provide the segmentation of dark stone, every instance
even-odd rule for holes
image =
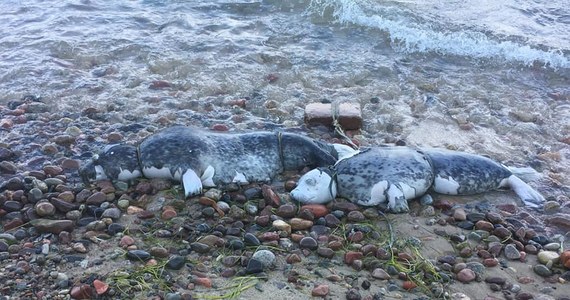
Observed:
[[[196,230],[202,233],[210,232],[211,228],[208,224],[204,223],[203,223],[196,225]]]
[[[467,220],[471,221],[471,222],[475,223],[481,220],[485,220],[485,214],[476,212],[472,212],[467,214]]]
[[[335,253],[332,249],[325,247],[318,247],[317,252],[318,255],[327,258],[331,259],[330,258],[334,257]]]
[[[15,178],[10,178],[9,180],[5,181],[3,185],[1,186],[0,187],[0,191],[2,187],[5,189],[15,191],[24,189],[24,185],[23,181],[19,178],[17,177],[13,177]]]
[[[138,250],[130,250],[128,251],[126,256],[129,260],[136,261],[146,261],[150,259],[151,257],[150,253],[149,253],[146,251],[136,249]]]
[[[53,198],[48,201],[52,204],[53,204],[58,211],[65,213],[69,212],[69,211],[77,209],[78,206],[75,204],[67,202],[57,198]]]
[[[13,212],[21,210],[23,206],[20,202],[16,201],[6,201],[3,206],[3,209],[7,211],[8,212]]]
[[[240,250],[244,248],[245,247],[244,242],[238,239],[236,239],[229,241],[229,243],[227,244],[227,248],[234,250]]]
[[[362,298],[362,297],[359,292],[356,288],[350,288],[346,293],[346,299],[349,300],[361,300]]]
[[[493,283],[498,285],[501,286],[506,283],[506,279],[505,278],[497,277],[487,277],[485,280],[485,282],[490,284]]]
[[[533,241],[541,245],[545,245],[549,243],[550,243],[550,241],[546,236],[542,235],[537,235],[537,236],[532,238],[532,242]]]
[[[244,243],[249,246],[259,246],[261,243],[257,237],[251,233],[246,233],[244,236]]]
[[[341,222],[337,217],[332,214],[328,214],[325,216],[326,226],[333,228],[338,226]]]
[[[289,204],[286,204],[279,206],[275,214],[281,217],[286,218],[291,218],[295,216],[297,210],[296,206]]]
[[[246,273],[249,274],[254,274],[259,273],[263,271],[263,263],[256,259],[251,258],[249,261],[246,268]]]
[[[364,280],[361,285],[364,290],[368,290],[369,289],[371,285],[370,281],[366,280]]]
[[[92,217],[86,217],[79,219],[77,222],[77,226],[82,227],[83,227],[94,221],[96,221],[96,218]]]
[[[262,192],[261,188],[257,187],[251,187],[253,188],[249,188],[243,191],[243,194],[247,200],[257,199],[262,197]]]
[[[203,254],[207,253],[210,251],[211,247],[208,245],[202,243],[196,242],[192,243],[190,245],[193,251]]]
[[[474,227],[474,223],[466,220],[466,221],[457,222],[456,225],[457,227],[468,230],[472,230]]]
[[[38,219],[30,221],[31,225],[39,232],[44,233],[51,233],[58,234],[63,231],[71,232],[74,228],[74,223],[70,220],[58,220]]]
[[[166,268],[174,270],[179,270],[185,265],[186,261],[185,256],[175,255],[171,257],[166,264]]]
[[[124,225],[117,223],[113,223],[108,226],[107,231],[109,234],[113,236],[120,232],[122,232],[126,229]]]
[[[318,247],[317,241],[314,238],[310,237],[305,237],[301,239],[299,243],[300,247],[301,248],[305,249],[316,250]]]

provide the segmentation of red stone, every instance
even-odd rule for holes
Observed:
[[[403,289],[408,290],[410,290],[418,286],[416,285],[418,284],[413,283],[415,282],[409,281],[404,281],[403,285]]]
[[[14,219],[4,224],[4,230],[7,231],[8,231],[15,228],[23,225],[23,223],[21,219]]]
[[[272,189],[270,185],[264,185],[260,188],[262,188],[262,194],[265,200],[266,200],[266,204],[276,207],[280,206],[281,199],[279,197]]]
[[[200,285],[203,286],[207,288],[211,288],[212,284],[211,279],[207,278],[197,277],[194,278],[194,282],[196,285]]]
[[[229,126],[228,126],[224,124],[215,124],[210,128],[214,131],[229,131]]]
[[[75,286],[71,289],[70,294],[71,298],[76,299],[91,299],[93,296],[93,291],[91,287],[87,284],[81,284],[77,286]]]
[[[353,262],[362,258],[363,256],[364,255],[360,252],[352,251],[348,251],[344,256],[344,260],[347,265],[352,265]]]
[[[317,204],[309,204],[307,205],[303,205],[301,208],[301,210],[306,209],[310,211],[315,217],[316,218],[324,217],[327,213],[328,215],[328,210],[326,206],[325,205]]]
[[[164,220],[169,220],[177,216],[177,212],[176,211],[171,209],[167,209],[162,212],[161,218]]]
[[[498,265],[498,263],[497,259],[493,258],[486,258],[488,259],[484,259],[482,263],[485,267],[493,267]]]
[[[93,281],[93,284],[98,295],[101,295],[106,293],[109,287],[110,286],[106,283],[97,279]]]
[[[560,256],[560,261],[563,266],[568,269],[570,269],[570,250],[565,250]]]
[[[324,284],[320,284],[322,285],[317,285],[312,291],[312,296],[315,297],[325,297],[329,292],[329,286]]]

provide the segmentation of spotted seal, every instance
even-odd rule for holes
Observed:
[[[362,150],[342,159],[332,168],[320,168],[312,170],[301,177],[297,186],[291,193],[292,198],[302,203],[326,203],[338,196],[364,206],[374,206],[386,202],[389,209],[394,212],[405,212],[409,210],[407,201],[421,196],[431,190],[437,193],[452,195],[469,195],[502,188],[511,188],[528,206],[537,207],[544,201],[544,197],[515,175],[512,170],[486,157],[455,151],[436,149],[415,149],[407,147],[377,147]]]
[[[281,132],[224,133],[207,131],[185,126],[174,126],[161,131],[146,138],[137,146],[123,144],[111,145],[79,171],[84,183],[94,180],[106,179],[127,181],[142,176],[149,178],[168,178],[182,182],[186,196],[200,194],[203,187],[222,186],[233,182],[241,184],[270,181],[281,171],[296,170],[306,167],[319,167],[332,165],[337,161],[338,151],[344,151],[343,146],[324,143],[298,134]]]

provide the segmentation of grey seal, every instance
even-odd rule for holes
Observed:
[[[528,206],[537,207],[544,202],[544,197],[513,173],[514,169],[510,169],[486,157],[462,152],[438,149],[417,149],[406,147],[376,147],[356,151],[350,155],[341,159],[331,168],[320,168],[312,170],[301,177],[296,188],[291,193],[292,198],[303,203],[326,203],[338,196],[364,206],[373,206],[387,202],[388,209],[396,213],[409,211],[407,200],[422,196],[430,190],[437,193],[452,195],[471,195],[501,188],[511,188]]]
[[[138,146],[122,144],[108,146],[96,157],[79,171],[84,182],[106,179],[127,181],[142,176],[149,178],[167,178],[182,182],[186,196],[200,194],[203,187],[223,186],[233,182],[243,184],[251,182],[264,182],[272,180],[281,171],[296,170],[306,167],[319,167],[333,165],[337,160],[339,151],[344,151],[347,146],[329,144],[315,140],[299,134],[280,132],[222,133],[182,126],[173,126],[151,135],[142,141]]]

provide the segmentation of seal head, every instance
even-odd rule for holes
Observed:
[[[139,165],[138,160],[137,148],[135,146],[123,144],[108,145],[101,153],[93,158],[91,162],[82,167],[79,172],[84,184],[88,185],[91,180],[102,180],[106,179],[126,181],[134,179],[142,175]]]
[[[299,179],[297,187],[293,190],[292,190],[290,194],[292,198],[302,203],[311,204],[321,204],[329,202],[336,198],[337,192],[337,184],[335,180],[335,175],[333,170],[329,168],[318,168],[310,171],[305,174]]]

